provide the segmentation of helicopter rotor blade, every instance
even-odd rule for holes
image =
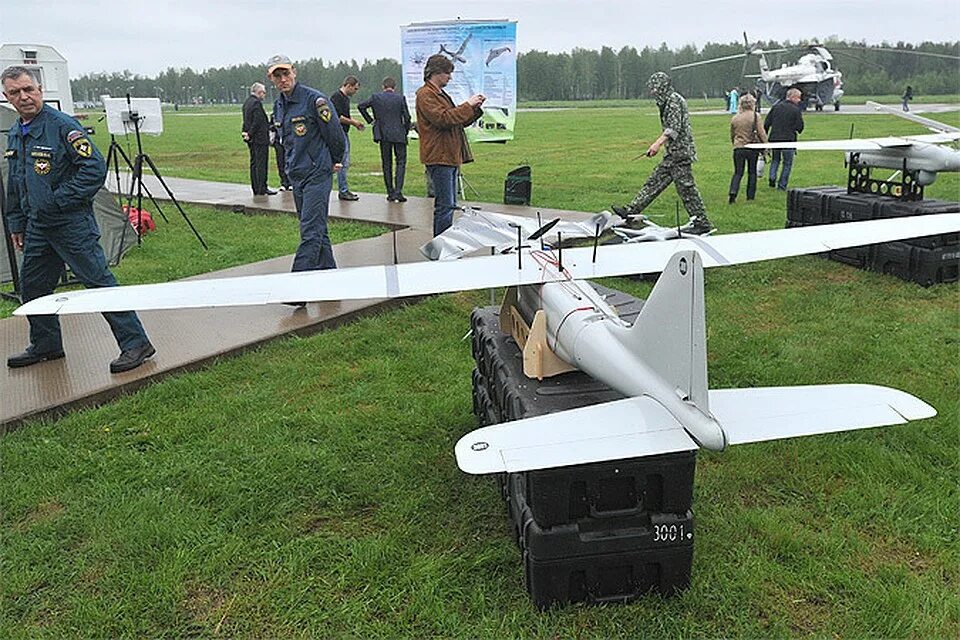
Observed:
[[[891,48],[887,47],[855,47],[849,46],[847,47],[831,47],[831,50],[837,50],[842,51],[853,50],[869,52],[872,51],[878,51],[913,55],[930,57],[944,59],[954,61],[960,61],[960,56],[904,49]]]
[[[854,55],[843,49],[839,49],[835,48],[834,53],[857,61],[858,62],[877,68],[883,69],[885,67],[883,65],[867,60],[862,57]]]
[[[676,70],[724,61],[738,59],[746,56],[748,54],[743,53],[737,54],[710,59],[671,67],[671,70]]]

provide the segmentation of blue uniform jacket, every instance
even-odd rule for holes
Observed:
[[[4,155],[9,163],[9,178],[5,215],[10,233],[24,233],[28,221],[38,227],[53,227],[79,215],[93,215],[92,203],[95,195],[103,185],[107,170],[103,157],[88,137],[82,126],[73,118],[46,104],[30,123],[26,134],[21,134],[20,120],[8,131],[8,146]]]
[[[332,165],[342,161],[345,148],[344,134],[337,113],[324,94],[298,82],[289,97],[282,94],[274,103],[275,118],[280,124],[281,137],[286,155],[286,174],[296,183],[302,182],[314,174],[332,173]]]

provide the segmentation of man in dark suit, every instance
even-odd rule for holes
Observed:
[[[411,127],[411,119],[405,98],[396,92],[396,80],[388,76],[382,82],[383,89],[358,105],[358,109],[367,123],[373,123],[374,141],[380,144],[382,168],[388,201],[404,202],[408,200],[403,196],[402,191],[404,181],[407,152],[407,134]],[[393,156],[396,156],[396,174],[393,170]],[[371,108],[373,112],[372,118],[370,114]]]
[[[262,83],[254,83],[251,87],[249,96],[243,106],[243,114],[242,137],[249,147],[250,161],[250,175],[251,185],[254,195],[273,195],[278,192],[269,189],[267,185],[267,170],[270,143],[268,122],[262,103],[263,98],[266,94],[265,87]]]

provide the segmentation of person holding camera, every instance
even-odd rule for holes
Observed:
[[[474,161],[464,129],[482,116],[482,105],[486,98],[481,94],[475,94],[459,105],[455,105],[449,95],[444,91],[454,71],[454,63],[442,54],[434,54],[427,59],[423,72],[424,84],[416,93],[417,130],[420,137],[420,160],[426,167],[434,187],[435,199],[433,231],[435,237],[453,225],[453,211],[457,205],[457,177],[460,165]]]

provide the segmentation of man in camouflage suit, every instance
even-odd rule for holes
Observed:
[[[691,219],[681,230],[694,234],[705,234],[713,228],[707,217],[703,201],[696,186],[692,172],[692,164],[697,158],[687,106],[684,98],[673,88],[671,79],[666,73],[656,72],[649,78],[647,85],[659,108],[663,132],[650,146],[645,155],[653,157],[666,145],[664,156],[644,185],[630,204],[624,207],[613,207],[614,212],[623,217],[640,214],[672,181]]]

